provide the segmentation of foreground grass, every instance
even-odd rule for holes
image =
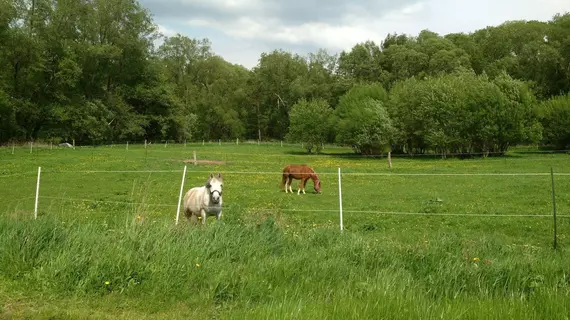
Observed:
[[[0,278],[3,302],[2,313],[7,316],[82,317],[95,311],[95,316],[137,318],[153,317],[180,318],[189,316],[231,318],[380,318],[400,319],[463,318],[470,319],[489,318],[504,319],[537,318],[562,319],[568,316],[570,287],[570,257],[566,248],[555,252],[549,246],[510,245],[500,236],[475,235],[469,236],[456,232],[440,232],[426,238],[414,236],[387,241],[365,234],[346,232],[341,234],[334,228],[325,226],[291,232],[278,217],[259,217],[258,222],[240,224],[216,223],[202,229],[182,224],[176,227],[133,221],[127,225],[77,224],[66,225],[56,219],[44,218],[41,223],[24,218],[0,217]],[[18,291],[26,303],[19,304]]]

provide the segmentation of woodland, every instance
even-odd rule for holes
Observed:
[[[355,44],[350,50],[332,53],[324,49],[303,56],[280,48],[261,54],[256,66],[250,69],[229,62],[214,52],[208,38],[193,38],[179,34],[168,37],[161,35],[151,13],[137,2],[129,0],[0,0],[0,143],[24,142],[33,140],[58,142],[74,140],[80,145],[113,141],[172,140],[176,141],[233,140],[285,141],[302,143],[307,152],[320,152],[324,143],[348,145],[358,154],[397,153],[467,153],[502,154],[515,145],[528,144],[561,150],[570,146],[570,13],[555,14],[550,21],[512,21],[467,33],[438,34],[426,29],[416,35],[389,34],[380,42],[368,41]]]

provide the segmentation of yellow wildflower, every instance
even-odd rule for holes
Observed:
[[[473,260],[474,261],[476,262],[480,260],[478,257],[474,257]]]
[[[105,285],[109,285],[111,283],[109,281],[105,281]]]
[[[200,267],[200,263],[199,265],[197,262],[196,267]]]

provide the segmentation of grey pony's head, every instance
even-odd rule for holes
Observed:
[[[219,204],[222,197],[223,179],[221,173],[220,174],[219,172],[217,176],[215,176],[211,173],[209,178],[206,182],[206,188],[207,188],[210,195],[211,201],[215,204]]]

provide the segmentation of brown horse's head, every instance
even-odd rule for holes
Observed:
[[[314,184],[314,188],[317,193],[321,193],[321,185],[320,180],[317,179]]]

